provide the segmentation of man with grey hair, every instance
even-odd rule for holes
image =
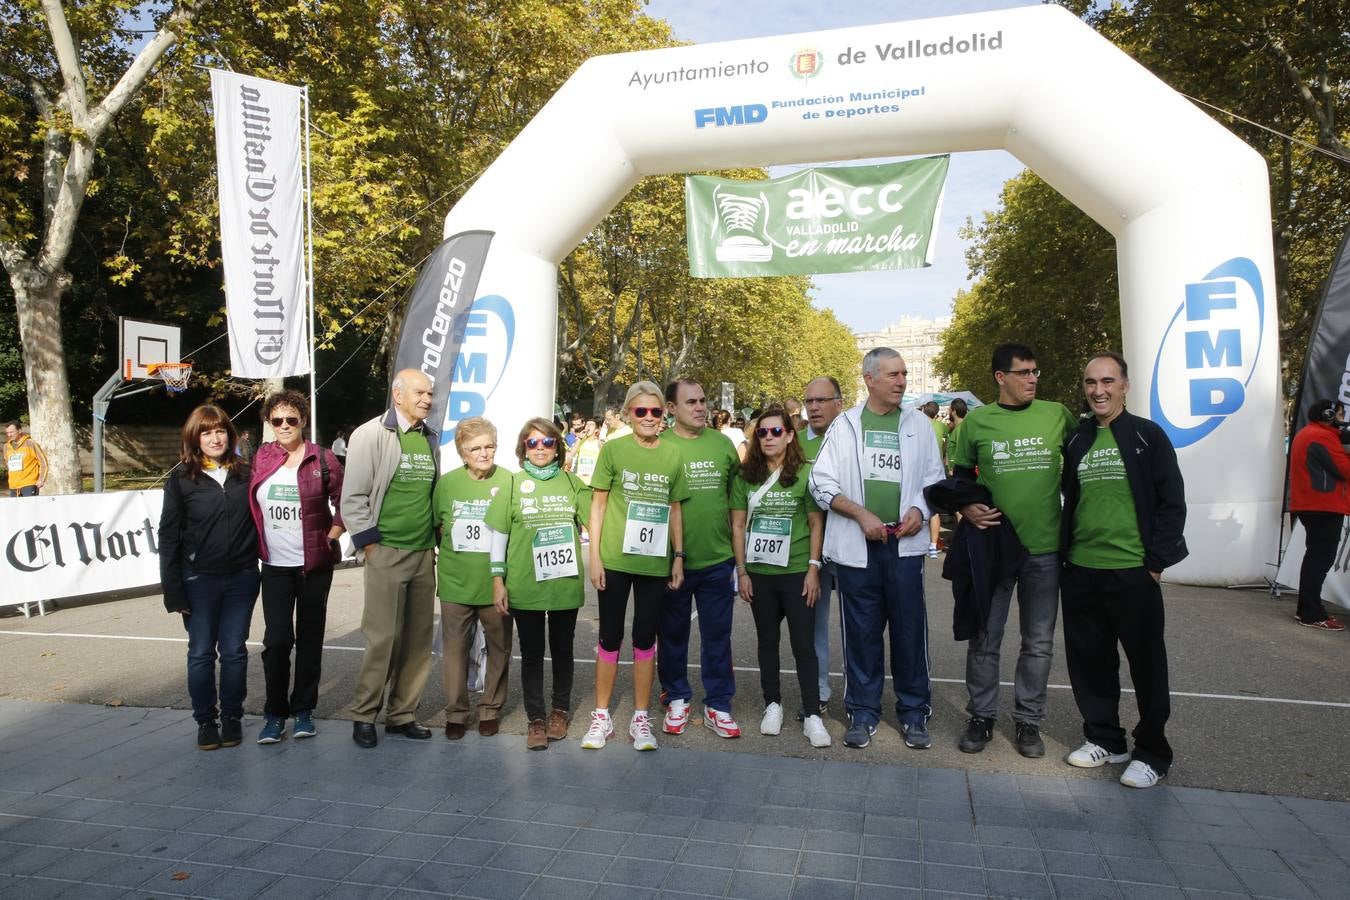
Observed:
[[[385,731],[416,739],[430,739],[432,731],[416,721],[416,712],[430,672],[436,592],[432,498],[438,471],[439,437],[424,421],[432,406],[433,384],[421,370],[406,369],[397,373],[392,385],[392,408],[355,429],[350,440],[340,509],[356,546],[363,550],[365,602],[361,626],[366,646],[357,678],[352,708],[354,741],[363,748],[374,748],[378,741],[374,722],[385,705]]]
[[[907,373],[903,358],[894,349],[882,347],[870,351],[863,359],[863,378],[868,393],[864,403],[839,415],[828,430],[808,481],[818,505],[828,510],[823,556],[835,564],[840,603],[845,672],[845,707],[851,721],[843,743],[855,749],[867,748],[881,718],[885,652],[882,634],[889,628],[891,663],[898,718],[906,745],[915,750],[932,746],[926,722],[932,712],[923,575],[927,541],[921,531],[931,513],[922,490],[942,478],[941,459],[932,429],[920,411],[901,411]]]

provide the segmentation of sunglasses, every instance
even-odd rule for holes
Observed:
[[[770,427],[763,427],[757,428],[757,433],[760,438],[768,437],[771,433],[775,437],[782,437],[786,429],[781,426],[772,426]]]
[[[556,443],[556,439],[552,437],[532,438],[526,440],[526,446],[530,449],[535,449],[541,446],[547,449],[552,449]]]
[[[641,419],[650,417],[653,418],[659,418],[663,415],[664,411],[661,407],[648,407],[636,406],[631,408],[631,412],[634,418]]]
[[[298,427],[300,424],[300,418],[293,416],[282,417],[278,416],[269,418],[270,423],[273,428],[280,428],[283,424],[291,427]]]

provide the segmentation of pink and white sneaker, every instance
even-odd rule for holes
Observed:
[[[677,735],[684,733],[689,719],[689,702],[685,700],[671,700],[667,707],[663,721],[663,731],[668,734]]]
[[[704,725],[720,737],[727,739],[738,738],[741,733],[740,727],[729,713],[711,708],[705,706]]]
[[[581,744],[582,749],[601,749],[605,746],[607,739],[613,735],[614,731],[612,720],[608,712],[597,709],[592,713],[589,726]]]

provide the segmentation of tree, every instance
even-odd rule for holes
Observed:
[[[66,265],[81,209],[91,185],[98,148],[114,120],[143,84],[194,14],[196,2],[186,2],[161,17],[157,34],[132,58],[125,33],[114,27],[135,3],[110,1],[84,4],[77,12],[75,33],[59,0],[40,0],[51,47],[50,57],[29,57],[26,85],[31,121],[42,142],[40,151],[20,151],[9,164],[20,185],[29,180],[28,164],[37,163],[39,188],[5,190],[4,209],[0,211],[0,255],[16,299],[17,321],[23,354],[31,428],[42,436],[51,464],[50,490],[71,494],[80,490],[80,472],[62,339],[62,298],[72,283]],[[8,47],[14,39],[36,40],[30,8],[6,15],[3,37]],[[102,99],[91,106],[91,90],[107,87]],[[22,132],[18,122],[8,123],[8,139]],[[95,35],[82,45],[75,34]],[[20,77],[18,71],[5,72],[8,79]]]

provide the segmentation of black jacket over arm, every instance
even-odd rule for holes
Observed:
[[[205,574],[231,574],[258,566],[258,535],[248,504],[250,473],[247,465],[237,462],[231,469],[223,485],[205,473],[192,480],[176,469],[166,482],[158,536],[161,579],[165,607],[170,613],[190,609],[184,585],[186,569]]]
[[[1186,558],[1188,551],[1183,534],[1186,516],[1184,485],[1173,446],[1162,428],[1150,420],[1123,411],[1110,425],[1122,459],[1134,504],[1139,532],[1144,549],[1144,567],[1151,572],[1160,572]],[[1061,533],[1061,552],[1068,554],[1080,492],[1078,466],[1094,444],[1097,427],[1096,419],[1087,419],[1068,435],[1063,450],[1062,488],[1064,499]]]

